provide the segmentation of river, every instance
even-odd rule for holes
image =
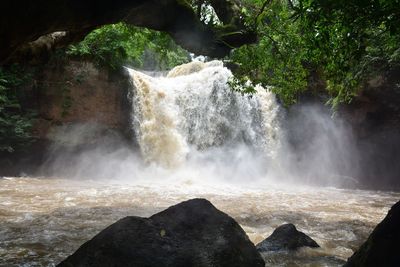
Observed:
[[[65,125],[53,134],[53,145],[48,152],[48,159],[42,168],[47,170],[47,177],[0,177],[0,266],[54,266],[105,227],[125,216],[149,216],[181,201],[197,197],[207,198],[218,208],[236,219],[255,244],[269,236],[275,228],[284,223],[292,223],[319,243],[320,249],[301,249],[294,253],[279,253],[263,254],[267,266],[340,266],[367,237],[376,224],[383,219],[388,210],[400,197],[400,193],[356,190],[360,185],[356,151],[350,130],[341,121],[322,109],[304,105],[293,112],[296,116],[290,117],[270,90],[256,86],[257,94],[248,96],[232,91],[228,84],[233,75],[219,60],[206,63],[194,62],[174,68],[166,77],[128,69],[133,87],[128,96],[132,104],[131,122],[135,140],[130,143],[117,144],[106,139],[85,150],[75,148],[90,143],[96,138],[96,125]]]
[[[142,180],[136,183],[103,181],[38,178],[19,178],[0,178],[0,266],[53,266],[72,253],[83,243],[110,224],[125,216],[149,216],[181,201],[196,197],[207,198],[219,209],[236,219],[246,232],[250,239],[256,244],[271,234],[276,227],[284,223],[294,223],[298,229],[308,234],[322,246],[318,249],[303,249],[291,254],[281,253],[264,255],[267,266],[340,266],[367,237],[376,224],[383,219],[391,205],[399,199],[400,193],[311,187],[269,186],[255,188],[229,184],[208,184],[189,179],[179,181],[147,182]]]

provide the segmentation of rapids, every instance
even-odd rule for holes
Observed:
[[[231,90],[227,83],[233,74],[220,62],[215,61],[207,63],[196,62],[176,67],[166,76],[150,75],[128,68],[133,87],[128,97],[132,103],[132,126],[139,151],[131,144],[112,142],[108,139],[83,151],[70,148],[90,142],[96,135],[96,125],[66,125],[57,132],[44,169],[50,170],[54,178],[16,177],[0,178],[0,266],[54,266],[105,227],[125,216],[149,216],[181,201],[196,197],[207,198],[218,208],[235,218],[255,244],[269,236],[276,227],[284,223],[291,223],[317,241],[322,247],[318,249],[303,249],[293,254],[277,253],[264,255],[267,266],[340,266],[367,237],[375,225],[382,220],[388,210],[400,197],[400,193],[343,189],[336,187],[358,184],[354,177],[357,157],[353,152],[351,135],[343,124],[335,122],[330,116],[312,107],[299,109],[292,125],[285,121],[285,114],[272,93],[258,86],[255,96],[243,96]],[[286,132],[296,133],[295,139],[302,146],[293,151]],[[66,143],[72,145],[65,150]]]
[[[53,266],[73,252],[84,242],[88,240],[98,232],[117,220],[127,215],[149,216],[169,206],[190,198],[199,197],[207,198],[218,208],[235,218],[244,229],[250,238],[255,244],[270,235],[275,228],[281,224],[290,222],[295,224],[298,229],[308,234],[321,245],[321,249],[304,249],[292,255],[286,254],[278,254],[266,255],[266,266],[340,266],[367,237],[376,224],[383,219],[391,205],[400,198],[399,193],[305,187],[283,188],[271,186],[247,189],[243,186],[225,185],[212,185],[193,180],[151,182],[143,180],[133,183],[98,181],[82,181],[62,179],[27,178],[6,178],[0,180],[0,266]]]

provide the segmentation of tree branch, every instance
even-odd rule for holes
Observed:
[[[264,2],[259,12],[255,18],[254,23],[255,28],[257,25],[258,20],[259,16],[263,13],[268,4],[269,4],[273,1],[272,0],[268,0]]]

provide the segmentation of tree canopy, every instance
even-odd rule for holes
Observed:
[[[12,152],[25,146],[33,140],[30,132],[32,127],[32,118],[34,114],[32,111],[28,112],[22,109],[20,103],[17,90],[18,86],[24,83],[29,78],[26,74],[22,75],[18,72],[23,71],[14,65],[7,70],[0,68],[0,152]]]
[[[298,94],[308,89],[312,89],[315,78],[324,81],[327,92],[331,97],[331,104],[336,105],[343,102],[349,102],[359,91],[366,79],[376,72],[399,65],[400,59],[400,34],[398,26],[400,22],[400,0],[374,0],[370,1],[354,0],[278,0],[256,1],[245,0],[243,3],[248,23],[252,23],[259,37],[259,43],[252,45],[246,45],[233,51],[232,59],[241,65],[239,80],[248,77],[255,83],[260,83],[266,86],[271,86],[286,104],[294,103]],[[248,86],[243,88],[248,91]]]
[[[124,23],[118,23],[104,26],[91,32],[83,41],[75,45],[70,45],[66,50],[67,55],[94,60],[97,64],[108,67],[112,69],[117,69],[125,65],[141,68],[146,67],[145,64],[151,64],[152,70],[169,69],[177,65],[188,62],[190,58],[188,52],[177,45],[175,43],[168,34],[147,29],[135,27]]]

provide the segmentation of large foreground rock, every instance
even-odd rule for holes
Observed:
[[[243,230],[232,218],[215,208],[209,201],[202,199],[193,199],[169,208],[148,218],[132,217],[126,217],[113,224],[101,232],[92,239],[84,244],[72,255],[62,262],[58,266],[112,266],[159,267],[167,266],[174,267],[206,266],[219,267],[264,267],[264,262],[260,255]]]
[[[257,250],[263,252],[272,251],[289,250],[293,250],[297,249],[301,247],[320,247],[315,241],[305,234],[301,232],[299,232],[293,224],[284,224],[275,229],[273,233],[267,238],[261,242],[257,246]]]
[[[344,267],[374,267],[378,266],[391,267],[396,267],[400,266],[400,200],[391,209],[382,222],[378,224],[364,244],[350,257]]]

